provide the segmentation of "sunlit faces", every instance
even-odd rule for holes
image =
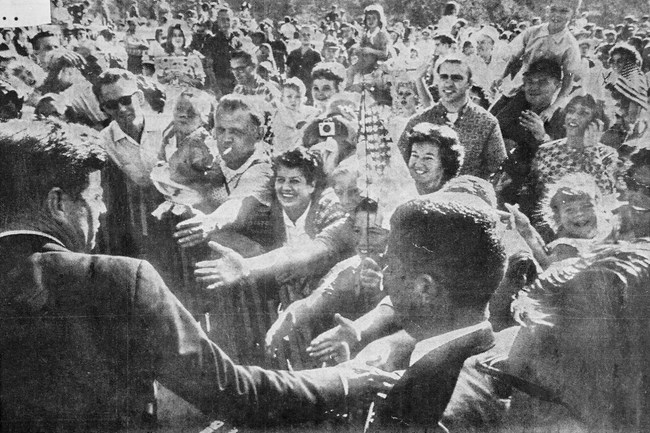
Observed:
[[[301,106],[303,97],[300,95],[299,91],[293,88],[289,87],[284,87],[282,91],[282,101],[285,106],[289,109],[293,111],[299,111]]]
[[[94,248],[96,241],[96,237],[100,224],[100,216],[106,212],[106,207],[103,200],[103,190],[101,186],[101,176],[100,171],[90,172],[88,186],[81,192],[80,197],[75,197],[67,196],[67,200],[64,209],[67,222],[83,239],[87,253]]]
[[[373,29],[379,26],[380,21],[378,15],[374,12],[370,12],[365,15],[365,26],[369,29]]]
[[[556,0],[552,2],[549,11],[549,33],[555,33],[564,29],[569,22],[573,15],[574,9],[573,2],[566,0]]]
[[[524,87],[524,92],[526,99],[534,110],[539,109],[544,109],[552,103],[554,96],[560,85],[560,81],[544,73],[533,73],[525,75],[523,79]]]
[[[492,54],[494,46],[494,41],[489,37],[484,35],[479,38],[477,42],[476,49],[478,55],[484,58],[490,58]]]
[[[565,125],[567,136],[583,136],[589,124],[594,119],[594,113],[591,108],[579,103],[568,105],[565,110]]]
[[[333,189],[338,198],[341,205],[345,212],[352,213],[356,207],[361,202],[362,197],[357,185],[357,174],[354,172],[342,172],[338,173],[335,173],[333,177]]]
[[[178,29],[174,29],[172,33],[171,43],[174,48],[184,48],[185,44],[185,38],[183,33],[182,30]]]
[[[315,100],[324,103],[330,100],[333,96],[339,92],[338,85],[335,81],[321,78],[313,80],[312,87],[312,95]]]
[[[586,239],[591,239],[597,234],[598,220],[596,210],[596,205],[590,197],[586,196],[585,197],[567,201],[560,202],[555,209],[555,216],[562,231],[563,236],[568,237]]]
[[[290,168],[280,165],[277,169],[274,186],[277,199],[287,214],[293,219],[299,218],[308,208],[315,188],[313,184],[308,183],[306,177],[299,168]]]
[[[303,46],[311,45],[311,41],[313,36],[313,32],[311,28],[309,27],[302,27],[300,31],[300,40]]]
[[[413,88],[409,84],[405,83],[399,83],[396,87],[395,96],[397,103],[397,105],[409,111],[415,110],[418,104],[417,95]]]
[[[218,149],[223,160],[227,167],[231,169],[236,169],[242,166],[254,152],[255,148],[255,143],[262,138],[261,131],[254,123],[250,113],[244,110],[237,110],[229,112],[218,109],[215,118],[215,127],[214,131]]]
[[[174,108],[173,117],[174,125],[174,129],[179,132],[186,134],[193,132],[201,126],[201,116],[191,98],[183,95],[181,95],[178,100]]]
[[[425,194],[437,191],[441,186],[444,173],[440,156],[440,151],[439,146],[435,143],[429,142],[413,143],[408,165],[410,173],[416,184],[417,189],[420,194]]]
[[[357,254],[364,256],[377,257],[384,253],[388,240],[389,234],[389,230],[382,227],[382,222],[380,216],[375,212],[370,212],[364,210],[356,212],[353,230],[357,240],[356,244]]]
[[[115,120],[123,131],[127,131],[143,116],[142,109],[143,97],[137,86],[137,82],[123,79],[120,79],[114,83],[101,85],[101,92],[100,103],[104,111],[114,120]]]
[[[443,104],[448,105],[454,105],[459,104],[466,100],[471,84],[471,80],[469,77],[469,71],[467,66],[459,63],[451,62],[446,61],[441,64],[438,72],[440,92],[440,99]]]

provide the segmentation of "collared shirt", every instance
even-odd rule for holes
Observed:
[[[461,144],[465,151],[464,161],[460,171],[461,175],[465,174],[472,175],[486,179],[492,174],[497,172],[506,157],[506,150],[502,135],[496,118],[488,112],[472,102],[468,102],[458,113],[458,117],[451,127],[457,132]],[[438,103],[423,112],[412,117],[407,124],[398,143],[398,147],[407,164],[410,156],[407,137],[415,125],[422,122],[428,122],[438,125],[449,124],[448,112],[442,103]]]
[[[230,199],[243,199],[247,197],[254,197],[263,205],[270,206],[272,199],[272,192],[271,181],[273,177],[273,172],[268,151],[268,146],[263,142],[258,142],[255,146],[255,151],[243,165],[236,169],[231,169],[221,160],[220,165],[226,180]]]
[[[306,230],[306,220],[309,212],[310,204],[300,217],[294,222],[291,219],[283,209],[283,216],[286,233],[286,245],[291,246],[297,246],[304,245],[304,242],[311,239]]]
[[[477,331],[491,329],[491,324],[487,320],[474,325],[458,329],[420,341],[416,344],[411,356],[409,365],[411,366],[417,362],[428,353],[437,348],[447,343],[466,335],[468,335]]]
[[[163,141],[164,131],[170,120],[159,116],[145,116],[143,133],[139,143],[125,133],[115,121],[111,122],[108,127],[103,130],[101,134],[103,138],[104,148],[111,159],[129,179],[139,186],[146,186],[151,185],[150,175],[151,171],[157,162]]]

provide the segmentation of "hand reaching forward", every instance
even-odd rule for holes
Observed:
[[[210,248],[221,255],[220,259],[197,262],[195,272],[196,281],[206,286],[208,290],[227,288],[241,283],[242,281],[250,276],[250,271],[246,265],[246,261],[242,256],[232,249],[225,247],[215,242],[209,242]]]
[[[176,225],[176,231],[173,236],[182,248],[187,248],[201,244],[206,241],[211,233],[215,230],[217,225],[215,219],[210,216],[195,210],[196,215],[189,219],[181,222]]]
[[[337,367],[340,371],[341,375],[345,378],[348,384],[348,397],[357,400],[373,400],[377,393],[388,393],[393,387],[400,377],[399,373],[389,373],[373,367],[356,364],[344,364]]]
[[[272,357],[276,357],[276,355],[281,346],[283,340],[289,337],[295,326],[296,322],[294,314],[290,311],[286,311],[281,313],[276,321],[272,325],[266,334],[265,343],[267,354]]]
[[[310,345],[306,350],[310,357],[318,359],[321,362],[328,362],[335,361],[338,363],[349,360],[351,348],[360,342],[361,337],[352,320],[343,317],[339,314],[335,314],[335,319],[338,324],[336,327],[324,332],[311,341]]]
[[[381,284],[383,276],[381,267],[371,258],[366,257],[362,261],[360,266],[359,281],[361,289],[367,293],[373,293],[381,290]]]

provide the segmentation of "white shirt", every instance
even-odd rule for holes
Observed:
[[[297,247],[304,244],[304,242],[311,239],[305,230],[306,219],[311,206],[311,204],[294,223],[283,209],[283,216],[286,234],[286,245]]]
[[[420,341],[416,344],[411,356],[409,365],[412,366],[428,353],[437,348],[449,342],[464,336],[483,329],[490,329],[491,327],[490,323],[486,320],[475,325],[463,328],[457,329],[447,333],[439,335]]]

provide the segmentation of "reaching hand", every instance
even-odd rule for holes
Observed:
[[[360,268],[359,279],[360,285],[363,291],[373,293],[381,290],[381,284],[383,276],[381,267],[371,258],[366,257],[362,260]]]
[[[197,214],[193,217],[176,225],[176,231],[173,236],[182,248],[187,248],[204,243],[212,232],[216,229],[216,221],[210,215],[206,215],[200,212],[195,210]]]
[[[195,272],[196,281],[206,286],[208,290],[230,287],[240,283],[246,278],[250,276],[250,271],[246,265],[246,261],[242,256],[232,249],[225,247],[215,242],[209,242],[210,248],[221,255],[220,259],[197,262]]]
[[[267,354],[272,357],[276,357],[277,353],[280,348],[282,341],[288,338],[292,332],[296,324],[295,315],[290,311],[286,311],[281,313],[277,320],[273,324],[266,334],[265,343]]]
[[[544,121],[541,116],[529,110],[524,111],[519,119],[521,125],[526,129],[534,136],[537,141],[543,141],[546,134],[544,127]]]
[[[311,341],[310,345],[306,350],[310,357],[318,359],[321,362],[328,362],[333,360],[339,362],[343,362],[349,359],[351,348],[360,342],[361,337],[354,325],[354,322],[341,316],[340,314],[336,314],[335,319],[338,324],[336,327],[324,332]]]
[[[373,400],[377,393],[388,393],[399,379],[400,375],[396,373],[389,373],[373,367],[354,364],[345,364],[345,365],[337,367],[348,382],[349,392],[348,397],[358,400]]]
[[[511,215],[511,223],[522,235],[530,230],[531,230],[531,224],[529,218],[519,210],[519,206],[506,203],[503,205],[507,208]]]
[[[540,119],[541,117],[542,122],[545,122],[549,120],[553,115],[556,110],[556,106],[551,105],[544,110],[539,114]]]

